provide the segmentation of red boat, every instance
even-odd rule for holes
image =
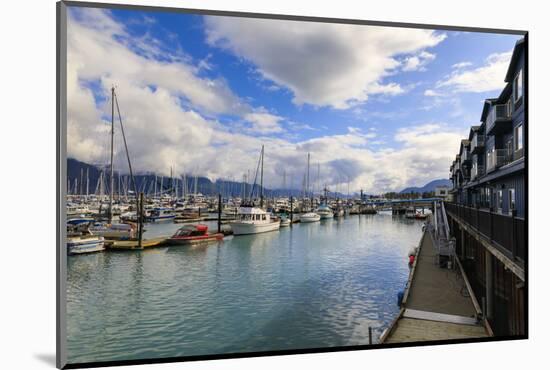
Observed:
[[[199,224],[197,225],[188,225],[184,226],[177,230],[175,234],[166,241],[167,244],[176,245],[187,245],[201,243],[205,243],[223,240],[224,235],[222,233],[208,234],[208,226],[203,224]]]

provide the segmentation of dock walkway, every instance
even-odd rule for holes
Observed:
[[[439,267],[437,255],[438,253],[432,232],[428,229],[423,233],[407,289],[403,301],[402,308],[399,315],[388,330],[380,337],[380,343],[396,343],[441,340],[488,337],[489,334],[484,325],[477,319],[479,315],[473,300],[470,296],[467,282],[459,269],[455,270]]]

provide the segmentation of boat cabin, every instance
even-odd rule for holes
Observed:
[[[201,224],[197,225],[187,225],[177,230],[177,231],[174,235],[174,237],[202,236],[206,234],[208,230],[208,226],[206,225]]]

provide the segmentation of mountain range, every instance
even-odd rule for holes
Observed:
[[[88,192],[92,194],[99,190],[99,181],[103,170],[98,166],[79,161],[70,157],[67,161],[67,177],[69,180],[69,193],[86,193],[86,186],[88,186]],[[198,176],[196,180],[197,191],[205,195],[214,195],[220,193],[226,196],[241,196],[245,188],[243,182],[239,182],[219,179],[213,182],[208,178]],[[162,188],[162,192],[171,192],[172,185],[169,177],[156,176],[152,173],[138,174],[134,176],[137,190],[147,193],[153,193],[155,188],[159,194]],[[436,186],[450,186],[451,182],[446,179],[441,179],[432,181],[421,187],[407,187],[399,193],[408,193],[412,192],[419,193],[434,191]],[[298,189],[269,189],[264,187],[264,194],[267,196],[302,196],[302,191]],[[132,188],[130,182],[129,177],[125,174],[121,174],[120,187],[122,190],[126,187]],[[190,192],[194,192],[195,182],[195,177],[188,176],[186,179],[186,189]],[[184,182],[183,178],[174,178],[174,187],[178,188],[178,194],[182,194],[184,186]],[[118,191],[119,183],[119,174],[115,171],[114,179],[115,191]],[[336,197],[345,198],[346,194],[336,193],[330,193],[330,197]],[[251,189],[251,184],[246,184],[246,192],[249,193]],[[104,189],[109,187],[109,181],[105,180]],[[258,184],[255,189],[255,194],[260,193]],[[104,178],[108,179],[108,170],[107,173]],[[88,175],[88,181],[86,184],[86,175]],[[358,194],[351,194],[354,196]]]
[[[421,187],[408,187],[402,190],[400,193],[412,193],[410,192],[417,193],[431,192],[435,191],[436,186],[437,187],[443,186],[452,187],[452,184],[450,180],[446,179],[440,179],[436,180],[433,180]]]

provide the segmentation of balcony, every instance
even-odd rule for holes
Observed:
[[[491,152],[487,152],[487,173],[491,172],[506,164],[510,163],[514,161],[514,154],[506,149],[496,149]]]
[[[460,162],[461,160],[462,165],[466,167],[470,167],[471,163],[471,155],[469,151],[465,148],[464,149],[462,152]]]
[[[484,165],[474,164],[471,171],[471,179],[474,180],[475,180],[485,175],[485,167]]]
[[[485,144],[485,135],[481,134],[475,134],[471,142],[470,146],[470,150],[471,154],[478,154],[483,152]]]
[[[511,108],[511,101],[509,101],[505,104],[498,104],[491,106],[490,111],[487,117],[486,124],[486,129],[487,135],[496,135],[504,133],[512,129]]]

